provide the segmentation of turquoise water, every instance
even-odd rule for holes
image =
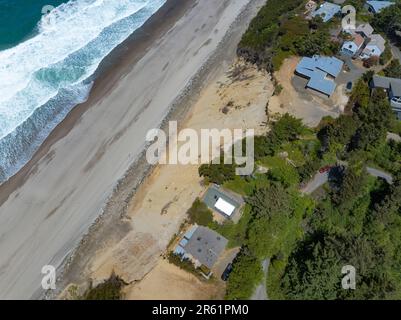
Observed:
[[[0,0],[0,50],[6,48],[12,47],[35,33],[36,26],[42,15],[41,11],[43,7],[47,5],[58,6],[64,2],[68,2],[61,0]]]
[[[0,183],[12,176],[29,160],[40,145],[57,124],[62,121],[72,108],[87,99],[93,82],[93,77],[101,62],[113,49],[126,39],[161,7],[167,0],[72,0],[68,1],[52,0],[0,0]],[[48,14],[42,14],[43,7],[51,5],[55,8]]]

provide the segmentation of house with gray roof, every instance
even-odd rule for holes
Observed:
[[[226,218],[236,221],[239,215],[239,212],[244,203],[244,201],[242,197],[222,187],[215,184],[212,184],[207,190],[204,195],[202,199],[205,204],[213,211],[216,212]]]
[[[367,38],[371,36],[373,34],[374,30],[372,26],[368,23],[366,23],[358,25],[356,29],[355,28],[355,32],[359,34],[365,38]]]
[[[394,2],[390,1],[366,1],[366,2],[365,6],[368,11],[374,14],[379,13],[384,9],[392,5],[394,5]]]
[[[343,30],[348,33],[352,39],[344,42],[341,51],[341,53],[352,56],[360,56],[361,59],[368,59],[375,56],[380,57],[386,49],[386,40],[379,34],[373,34],[374,30],[372,26],[368,23],[358,25],[355,29],[351,29]]]
[[[216,232],[206,227],[195,225],[189,229],[176,247],[174,253],[181,256],[182,259],[188,259],[192,261],[196,268],[201,268],[203,275],[208,278],[211,276],[213,267],[225,249],[228,243],[228,240]]]
[[[393,110],[397,115],[397,116],[401,121],[401,79],[386,77],[379,76],[375,75],[372,80],[371,85],[372,88],[378,88],[386,90],[388,94],[390,101],[391,106]]]
[[[313,56],[312,58],[307,57],[303,57],[300,62],[297,66],[295,72],[299,76],[309,79],[306,87],[326,95],[329,97],[333,94],[337,86],[334,80],[339,75],[343,68],[344,62],[334,57]]]
[[[312,17],[318,17],[318,16],[322,18],[323,22],[327,22],[331,20],[336,15],[341,13],[341,6],[330,2],[324,2],[317,10],[312,13]]]

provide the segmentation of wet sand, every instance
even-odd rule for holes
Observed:
[[[49,137],[31,161],[15,176],[0,187],[0,299],[27,299],[40,296],[41,270],[43,266],[49,264],[60,267],[70,255],[90,228],[103,212],[112,210],[113,217],[124,211],[125,203],[132,196],[136,185],[142,181],[149,167],[138,162],[146,143],[145,136],[148,130],[160,126],[171,110],[177,110],[184,98],[191,95],[197,82],[199,73],[206,77],[208,73],[204,69],[229,30],[231,25],[250,0],[234,0],[216,1],[212,0],[188,1],[171,0],[142,28],[115,51],[111,59],[104,63],[105,74],[96,82],[88,102],[75,108]]]

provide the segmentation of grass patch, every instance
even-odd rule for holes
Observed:
[[[215,222],[210,225],[209,227],[229,240],[227,247],[230,248],[239,247],[245,242],[247,229],[251,216],[250,212],[251,210],[250,206],[246,204],[243,210],[242,215],[238,223],[234,223],[233,221],[229,220],[225,220],[222,225]]]
[[[234,192],[239,194],[243,196],[247,196],[251,194],[254,188],[254,182],[252,179],[244,178],[240,176],[236,176],[233,180],[225,182],[223,185],[223,187]]]
[[[272,168],[280,166],[285,166],[287,165],[285,160],[284,159],[277,156],[267,156],[258,160],[258,164],[259,164],[264,167],[268,168]]]

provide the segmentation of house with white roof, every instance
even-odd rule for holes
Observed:
[[[340,5],[335,4],[330,2],[324,2],[317,10],[312,13],[312,17],[316,17],[320,16],[322,18],[323,22],[327,22],[331,20],[332,18],[338,14],[340,14],[342,10]]]
[[[365,40],[359,33],[356,33],[352,34],[352,39],[349,40],[344,42],[341,49],[341,53],[345,54],[346,55],[354,57],[358,54],[360,50],[363,46],[365,42]]]
[[[205,193],[202,199],[204,203],[208,206],[208,208],[222,216],[223,218],[227,219],[227,218],[235,221],[239,219],[239,212],[244,203],[244,201],[242,197],[220,186],[213,184],[208,189]]]
[[[372,26],[368,23],[358,25],[355,29],[349,30],[342,30],[349,34],[352,38],[352,39],[345,41],[341,49],[341,53],[352,56],[360,55],[361,59],[368,59],[374,56],[380,57],[386,48],[386,40],[379,34],[373,34],[374,30]]]
[[[382,10],[392,5],[394,5],[394,2],[390,1],[366,1],[366,2],[365,6],[368,11],[374,14],[380,13]]]
[[[374,34],[370,36],[370,40],[369,42],[364,49],[361,54],[361,58],[364,59],[368,59],[373,56],[380,57],[385,50],[386,48],[385,43],[386,45],[386,41],[381,35],[377,34]]]

